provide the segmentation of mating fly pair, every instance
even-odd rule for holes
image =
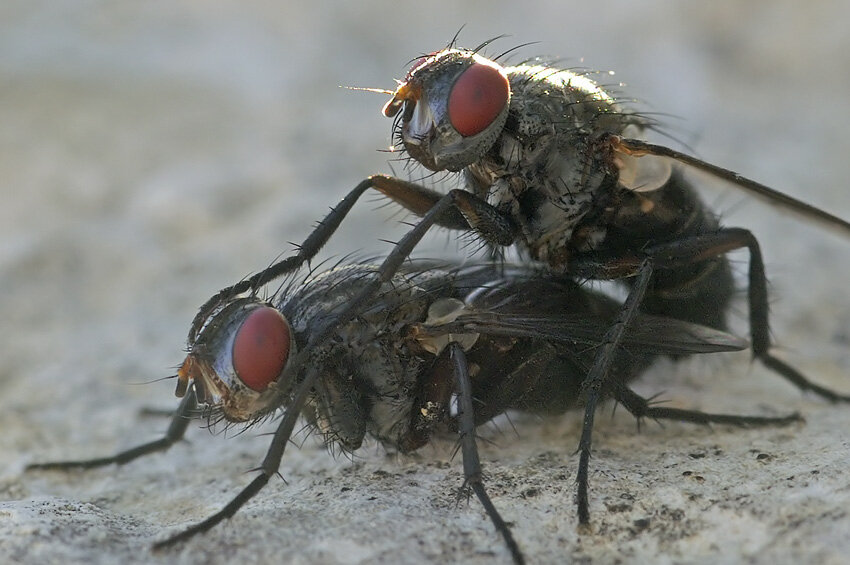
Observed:
[[[311,327],[306,347],[288,350],[294,366],[303,367],[306,357],[340,337],[338,332],[357,324],[392,283],[423,236],[434,225],[474,234],[496,250],[513,244],[532,265],[543,266],[550,284],[569,284],[568,279],[618,280],[629,292],[603,333],[572,390],[570,372],[546,374],[547,385],[585,403],[577,478],[579,523],[589,522],[588,475],[593,420],[598,400],[610,394],[628,406],[619,384],[618,353],[645,314],[661,316],[673,327],[688,322],[724,330],[725,313],[736,290],[726,253],[740,248],[749,250],[748,296],[752,355],[800,388],[837,402],[850,399],[814,383],[770,353],[766,276],[758,242],[747,229],[722,227],[675,165],[682,163],[708,172],[779,207],[849,235],[849,223],[736,174],[640,139],[653,122],[624,108],[614,97],[584,74],[554,68],[537,59],[508,67],[479,54],[486,44],[471,50],[450,47],[418,59],[391,95],[383,114],[394,119],[394,137],[413,161],[432,171],[462,172],[467,188],[442,193],[396,177],[374,176],[362,181],[332,210],[292,256],[217,294],[202,307],[189,334],[193,352],[243,292],[255,292],[275,278],[295,273],[318,253],[362,194],[373,187],[422,219],[331,313]],[[301,382],[285,367],[268,387],[292,396],[277,398],[287,408],[260,476],[221,513],[175,539],[182,539],[229,516],[265,484],[277,465],[299,409],[317,394],[325,394],[317,405],[338,403],[347,410],[336,421],[363,419],[363,410],[376,405],[360,392],[314,386],[322,380],[314,371]],[[184,368],[183,393],[190,376],[202,400],[215,399],[220,390],[192,363]],[[475,481],[469,480],[517,560],[521,559],[508,529]],[[517,404],[493,398],[492,404],[472,407],[488,417]],[[783,422],[789,419],[725,417],[727,423]],[[471,330],[443,329],[445,334],[467,336]],[[539,314],[547,309],[548,294],[533,311]],[[191,390],[181,406],[186,411],[195,399]],[[447,347],[462,359],[463,343]],[[565,289],[564,313],[574,307]],[[453,391],[465,398],[462,377]],[[512,389],[513,399],[522,398],[525,389]],[[273,375],[278,365],[271,363],[263,373]],[[483,388],[471,397],[488,399]],[[563,343],[536,336],[546,344]],[[313,421],[322,429],[322,416]]]
[[[355,317],[365,301],[395,274],[426,232],[434,225],[473,234],[496,251],[512,244],[532,264],[543,265],[551,274],[585,280],[617,280],[629,290],[617,324],[607,337],[616,341],[619,327],[626,327],[637,310],[724,330],[726,313],[736,292],[727,253],[742,248],[750,253],[747,290],[752,355],[763,364],[800,388],[832,401],[849,401],[850,397],[819,386],[770,352],[767,278],[758,241],[747,229],[722,227],[677,166],[683,164],[710,174],[783,210],[850,237],[850,223],[754,181],[669,148],[644,142],[640,137],[655,125],[642,114],[626,110],[614,97],[585,74],[554,68],[537,59],[507,67],[479,54],[487,43],[469,51],[451,46],[417,59],[394,91],[382,91],[392,96],[382,113],[394,119],[394,140],[412,161],[431,171],[461,172],[467,187],[443,193],[399,178],[377,175],[360,182],[322,221],[294,255],[217,294],[200,310],[195,327],[220,303],[296,269],[316,255],[363,193],[374,188],[422,219],[391,251],[371,282],[338,314],[337,325]],[[589,522],[587,475],[594,413],[612,361],[602,347],[582,388],[586,394],[585,421],[579,446],[578,513],[581,524]]]

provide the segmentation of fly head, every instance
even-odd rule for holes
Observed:
[[[397,88],[392,99],[384,106],[383,114],[392,118],[402,111],[397,121],[397,133],[411,157],[432,171],[458,171],[481,158],[495,142],[507,120],[511,91],[507,75],[503,68],[473,51],[452,48],[437,52],[417,60]]]
[[[290,380],[282,378],[287,369],[294,370],[290,359],[295,357],[297,347],[288,321],[278,310],[253,298],[236,299],[214,314],[205,325],[178,372],[177,396],[184,396],[191,380],[199,400],[231,422],[243,422],[256,419],[272,411],[283,402],[286,387],[281,384]]]

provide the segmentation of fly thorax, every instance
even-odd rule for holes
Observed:
[[[422,369],[423,360],[412,353],[405,342],[399,338],[404,326],[424,316],[424,311],[419,310],[413,318],[396,317],[397,309],[393,306],[381,320],[374,311],[341,326],[330,341],[316,351],[318,361],[324,369],[314,388],[312,402],[315,413],[312,420],[327,442],[337,444],[349,451],[357,449],[367,433],[387,445],[396,446],[409,431],[418,375]]]
[[[509,214],[521,231],[520,245],[535,259],[556,265],[564,261],[571,251],[591,246],[605,238],[605,228],[587,229],[586,215],[598,213],[596,202],[611,174],[617,174],[598,153],[599,149],[594,141],[603,133],[623,133],[628,125],[639,120],[624,112],[613,98],[585,74],[551,68],[545,65],[525,64],[507,69],[512,91],[509,115],[502,133],[486,156],[470,168],[479,194],[505,214]]]
[[[418,377],[423,367],[424,360],[411,352],[406,341],[400,338],[408,325],[422,319],[425,314],[430,298],[421,288],[397,276],[391,284],[386,284],[379,295],[380,299],[360,313],[358,317],[339,330],[344,333],[342,341],[348,347],[349,367],[356,367],[355,379],[361,392],[366,419],[367,432],[384,444],[397,446],[401,438],[408,434]]]
[[[346,362],[345,350],[331,346],[315,362],[320,363],[324,369],[321,376],[314,385],[310,401],[313,412],[310,419],[322,435],[326,443],[337,445],[349,452],[359,448],[367,432],[367,414],[364,408],[364,392],[358,384],[350,364]]]
[[[382,286],[373,298],[362,305],[354,319],[336,328],[327,341],[313,347],[311,358],[324,369],[316,383],[311,401],[314,409],[312,420],[326,439],[348,450],[356,449],[365,434],[369,434],[386,444],[395,445],[408,432],[417,376],[421,371],[421,360],[410,352],[401,336],[405,327],[424,318],[430,301],[429,294],[401,274]],[[373,279],[376,268],[367,264],[338,268],[317,276],[305,283],[299,292],[288,295],[281,308],[292,321],[293,328],[301,335],[309,335],[330,321],[359,294],[366,282]]]
[[[547,133],[534,137],[515,136],[504,132],[491,154],[468,168],[472,189],[502,213],[510,216],[520,230],[521,236],[518,243],[536,260],[552,263],[571,245],[574,231],[588,212],[592,210],[595,196],[605,177],[604,171],[583,167],[581,163],[587,163],[585,144],[578,139],[565,144],[555,134]]]
[[[527,236],[528,249],[533,259],[548,263],[554,263],[563,250],[569,246],[573,236],[575,226],[587,210],[581,206],[564,207],[559,203],[546,201],[538,205],[533,223],[529,227],[529,232]]]

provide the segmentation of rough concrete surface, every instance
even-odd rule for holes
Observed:
[[[84,472],[23,472],[27,462],[103,455],[159,436],[168,422],[139,414],[143,408],[173,408],[173,380],[150,382],[174,374],[193,312],[210,294],[288,252],[335,201],[366,174],[402,169],[380,150],[389,144],[390,122],[379,115],[384,96],[340,89],[339,84],[391,88],[411,58],[444,45],[464,23],[460,43],[470,45],[503,33],[492,53],[537,40],[519,53],[563,56],[564,65],[617,70],[612,78],[699,155],[850,218],[847,169],[850,117],[850,11],[846,2],[480,2],[314,2],[296,8],[275,2],[40,2],[7,0],[0,8],[0,246],[0,563],[332,563],[509,562],[508,553],[478,503],[454,503],[463,475],[451,439],[436,441],[411,457],[397,457],[370,443],[349,459],[335,459],[311,437],[285,455],[282,481],[274,481],[228,522],[166,553],[150,553],[149,544],[216,511],[249,481],[267,446],[269,427],[223,437],[192,427],[185,443],[126,465]],[[543,420],[520,416],[482,432],[493,441],[481,447],[490,492],[531,563],[844,563],[850,550],[850,409],[803,394],[755,364],[744,354],[659,363],[637,385],[642,394],[662,393],[671,405],[735,413],[802,413],[805,424],[758,430],[647,423],[639,434],[626,411],[599,411],[591,471],[592,529],[579,533],[573,500],[579,416]],[[849,242],[766,209],[715,182],[705,196],[732,224],[750,227],[762,241],[772,285],[773,332],[782,355],[819,383],[850,393]],[[404,229],[389,209],[369,197],[354,212],[322,257],[356,251],[381,254]],[[454,239],[439,232],[419,256],[459,255]],[[734,313],[737,331],[746,329],[743,300]],[[740,276],[747,257],[735,255]]]

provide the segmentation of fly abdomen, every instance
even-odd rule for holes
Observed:
[[[606,248],[639,253],[649,247],[683,240],[690,237],[714,233],[721,229],[717,217],[705,205],[691,186],[679,171],[675,170],[666,185],[653,192],[624,192],[622,205],[608,228],[605,243]],[[668,269],[660,268],[656,270],[641,309],[645,312],[689,321],[725,330],[725,311],[735,292],[734,281],[729,263],[723,254]],[[631,278],[624,281],[628,286]]]

